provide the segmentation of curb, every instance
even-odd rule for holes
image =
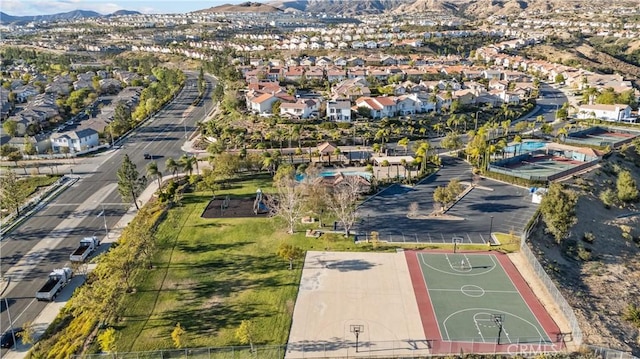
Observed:
[[[31,209],[17,218],[0,231],[0,240],[29,218],[34,214],[46,206],[50,202],[58,196],[69,187],[76,183],[79,179],[79,177],[72,177],[64,176],[61,178],[67,178],[67,180],[59,186],[46,193],[39,202]]]

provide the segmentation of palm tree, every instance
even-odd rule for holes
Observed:
[[[421,162],[420,171],[423,174],[426,169],[428,154],[430,149],[430,145],[429,142],[425,141],[421,141],[416,144],[415,151],[416,157],[417,157],[421,158]]]
[[[195,157],[184,154],[179,160],[179,165],[186,174],[191,175],[195,166],[196,166],[197,160]]]
[[[397,144],[399,147],[403,147],[406,155],[409,143],[409,139],[405,137],[405,138],[400,139]]]
[[[153,161],[149,163],[148,163],[146,167],[146,170],[148,178],[151,178],[156,177],[158,182],[158,189],[161,189],[162,181],[162,174],[159,170],[158,167],[157,162]]]
[[[439,122],[432,125],[433,130],[436,131],[436,137],[439,137],[440,135],[440,133],[443,129],[444,125],[441,123]]]
[[[174,177],[178,172],[180,166],[178,164],[173,158],[170,157],[166,159],[165,165],[166,169],[171,172]]]

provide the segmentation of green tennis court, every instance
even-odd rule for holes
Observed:
[[[547,344],[553,342],[537,318],[548,315],[538,304],[533,311],[527,302],[532,303],[537,300],[510,262],[508,258],[486,253],[416,253],[441,337],[443,341],[507,344],[524,343]],[[505,260],[511,265],[508,275],[501,261]],[[515,277],[517,284],[511,279]]]

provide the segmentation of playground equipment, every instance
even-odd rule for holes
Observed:
[[[255,215],[268,212],[268,208],[264,202],[263,203],[263,199],[264,199],[262,190],[259,187],[256,191],[256,198],[254,201],[253,207],[253,211]]]
[[[224,215],[224,211],[229,207],[230,199],[229,195],[226,195],[225,199],[222,201],[221,206],[221,216]]]

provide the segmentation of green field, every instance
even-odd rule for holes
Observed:
[[[292,270],[288,270],[288,263],[276,255],[277,247],[284,241],[308,250],[359,251],[395,251],[397,244],[388,245],[383,243],[355,245],[352,239],[347,239],[339,234],[325,234],[318,238],[306,238],[304,231],[317,225],[299,225],[295,235],[287,235],[282,223],[272,218],[204,219],[200,217],[211,197],[211,192],[186,193],[180,206],[172,208],[160,226],[157,233],[158,249],[151,270],[145,271],[133,293],[125,298],[124,310],[117,325],[119,352],[152,350],[173,348],[171,333],[178,321],[187,331],[185,347],[214,347],[240,345],[234,334],[242,320],[251,320],[255,327],[255,345],[284,344],[287,340],[302,267],[300,260]],[[257,187],[269,191],[271,184],[270,177],[264,177],[236,181],[229,189],[218,192],[216,196],[231,195],[253,197]],[[432,245],[423,245],[419,248],[437,248]]]
[[[277,248],[283,240],[305,249],[355,250],[353,242],[338,235],[324,235],[320,238],[305,238],[302,225],[295,235],[288,235],[276,220],[269,218],[205,219],[199,218],[210,198],[210,193],[185,194],[182,206],[171,209],[158,231],[158,251],[151,271],[147,272],[134,294],[127,298],[118,328],[119,333],[118,352],[172,348],[171,332],[178,321],[187,330],[186,347],[226,346],[239,344],[235,337],[235,331],[242,320],[251,320],[255,327],[255,344],[284,344],[287,339],[301,271],[301,262],[295,264],[294,270],[288,270],[288,263],[276,255]],[[236,183],[236,188],[220,192],[219,196],[228,194],[254,196],[256,188],[269,189],[269,183],[262,178]]]

